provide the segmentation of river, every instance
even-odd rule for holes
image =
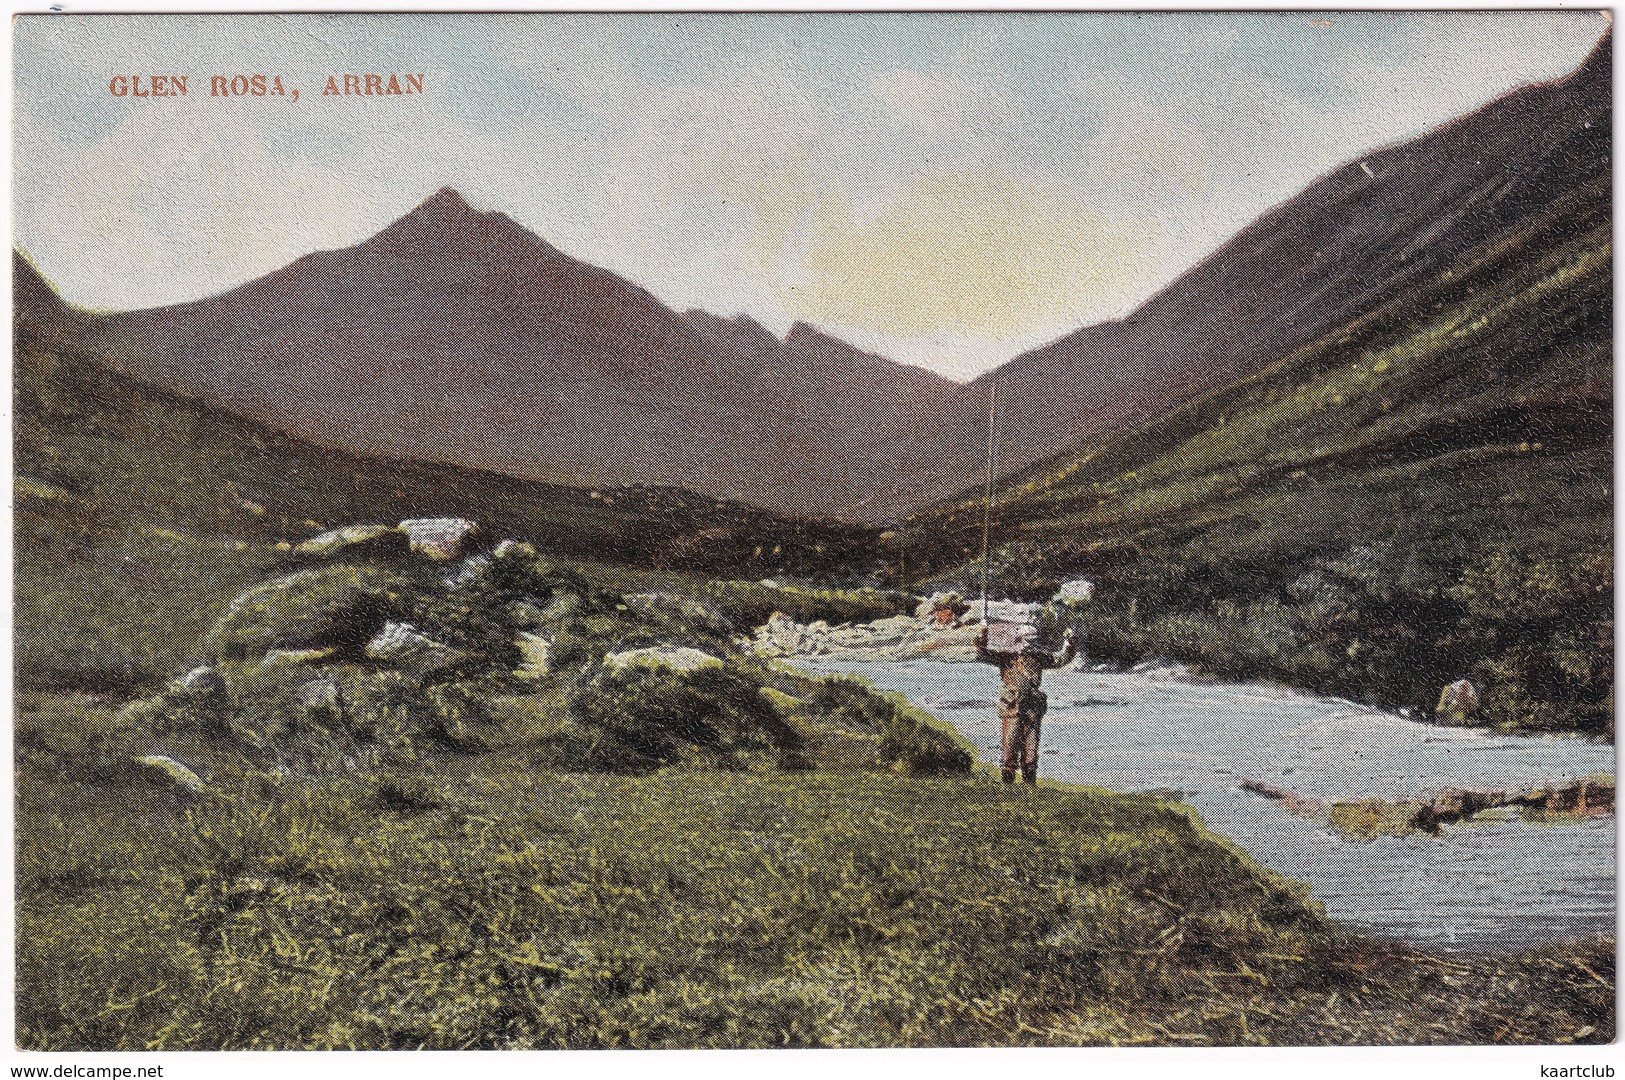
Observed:
[[[1446,950],[1511,949],[1581,935],[1613,932],[1615,915],[1615,818],[1609,815],[1549,825],[1518,819],[1447,826],[1438,836],[1381,837],[1364,843],[1349,840],[1237,786],[1250,778],[1321,800],[1414,797],[1452,786],[1484,790],[1520,789],[1615,770],[1613,747],[1576,738],[1509,736],[1483,729],[1436,727],[1356,704],[1258,684],[1204,684],[1163,675],[1062,671],[1045,675],[1050,707],[1043,728],[1040,778],[1093,784],[1124,792],[1171,788],[1200,813],[1209,828],[1234,840],[1267,867],[1309,884],[1332,918],[1367,932]],[[801,662],[809,671],[858,675],[879,689],[902,693],[976,742],[985,761],[998,759],[997,673],[983,665],[920,660],[897,663]]]

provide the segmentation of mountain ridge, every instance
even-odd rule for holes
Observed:
[[[1003,401],[1004,473],[1016,472],[1072,445],[1121,431],[1254,370],[1445,269],[1455,256],[1491,239],[1570,188],[1609,168],[1611,148],[1611,30],[1574,71],[1553,81],[1526,85],[1416,136],[1354,157],[1239,230],[1237,234],[1121,320],[1088,326],[1025,353],[962,387],[924,459],[945,465],[916,477],[928,498],[887,493],[888,505],[904,509],[954,494],[980,451],[978,417],[985,417],[989,383],[998,382]]]

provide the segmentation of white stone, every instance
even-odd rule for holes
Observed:
[[[516,677],[528,680],[535,680],[545,677],[549,672],[552,643],[544,636],[520,630],[515,641],[521,655],[521,663],[514,673]]]
[[[204,785],[200,777],[190,768],[172,758],[162,755],[151,754],[135,758],[137,763],[163,775],[177,786],[195,794],[203,791]]]
[[[407,533],[411,550],[437,560],[449,560],[457,557],[469,535],[478,527],[476,522],[460,518],[403,519],[398,527]]]
[[[369,658],[389,664],[422,670],[432,670],[448,666],[462,657],[462,652],[422,634],[409,624],[391,621],[387,623],[367,644],[364,651]]]
[[[1077,602],[1091,601],[1096,587],[1094,582],[1083,579],[1075,579],[1063,583],[1056,595],[1056,599],[1064,601]]]

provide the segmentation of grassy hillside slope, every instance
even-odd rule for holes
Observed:
[[[858,581],[874,570],[870,530],[793,519],[672,489],[576,490],[461,469],[360,458],[292,439],[204,405],[144,386],[27,333],[15,353],[17,668],[22,681],[85,688],[133,688],[161,681],[191,656],[196,643],[233,595],[283,561],[275,546],[345,524],[448,515],[477,519],[489,535],[528,538],[546,553],[622,567],[642,584],[687,580],[696,575],[757,579],[784,575]],[[829,613],[874,617],[896,609],[890,604],[860,606],[847,614],[836,604]],[[772,609],[776,597],[756,597],[750,607]]]
[[[1484,690],[1484,719],[1507,726],[1607,732],[1612,729],[1612,260],[1610,191],[1605,177],[1580,187],[1502,242],[1479,248],[1449,269],[1248,378],[1195,401],[1129,435],[1032,469],[1001,488],[994,520],[996,583],[1017,593],[1042,594],[1062,577],[1081,573],[1101,581],[1091,648],[1107,658],[1171,655],[1228,676],[1273,676],[1291,683],[1429,711],[1446,681],[1469,676]],[[898,541],[912,562],[947,577],[974,557],[980,541],[980,499],[972,495],[907,521]]]

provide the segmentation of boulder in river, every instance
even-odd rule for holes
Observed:
[[[1435,712],[1435,718],[1440,724],[1462,725],[1469,723],[1469,717],[1478,709],[1480,701],[1478,691],[1468,679],[1461,679],[1446,686],[1441,693]]]

